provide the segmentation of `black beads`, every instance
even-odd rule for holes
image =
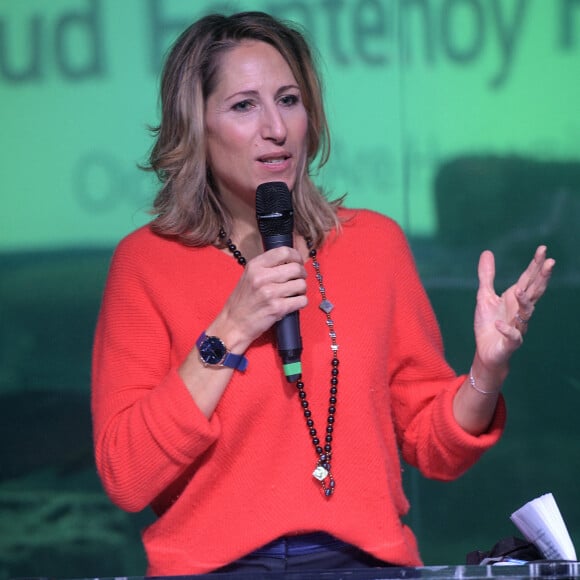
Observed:
[[[331,470],[332,452],[332,446],[337,400],[337,390],[339,370],[338,345],[334,328],[334,322],[330,315],[335,306],[326,298],[326,289],[323,283],[323,277],[320,271],[320,264],[317,259],[317,250],[313,246],[312,238],[305,238],[309,252],[322,301],[320,307],[326,318],[325,322],[329,331],[332,352],[329,397],[329,403],[324,446],[322,446],[314,421],[302,380],[297,381],[298,396],[312,444],[318,457],[317,465],[312,474],[314,478],[320,482],[323,494],[327,498],[331,497],[335,490],[335,481]],[[246,260],[226,233],[224,229],[220,228],[219,237],[241,266],[246,266]]]
[[[237,261],[241,266],[246,266],[247,262],[242,253],[238,250],[236,245],[232,242],[231,238],[227,238],[227,235],[223,228],[220,228],[219,233],[219,238],[223,240],[225,239],[225,243],[228,249],[232,254]]]

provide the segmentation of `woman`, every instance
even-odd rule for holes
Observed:
[[[317,156],[324,163],[328,154],[328,135],[319,82],[308,47],[300,33],[260,12],[204,17],[180,35],[168,57],[162,81],[162,117],[150,161],[162,184],[155,202],[156,219],[122,240],[114,255],[100,313],[94,347],[93,406],[96,461],[106,491],[119,507],[136,512],[150,505],[160,518],[143,533],[149,575],[176,575],[222,570],[298,569],[422,564],[414,536],[400,520],[409,508],[401,484],[399,454],[428,477],[447,480],[461,476],[500,436],[506,416],[500,390],[508,371],[509,357],[520,345],[536,303],[545,290],[554,263],[542,245],[517,282],[500,297],[494,292],[494,257],[489,251],[481,254],[475,322],[476,350],[469,375],[457,376],[445,362],[438,327],[402,231],[392,220],[368,210],[346,210],[341,200],[329,202],[311,182],[308,171]],[[292,192],[294,203],[294,246],[264,250],[256,219],[256,188],[266,182],[283,182]],[[300,311],[303,379],[291,384],[284,378],[272,330],[275,323],[293,311]]]

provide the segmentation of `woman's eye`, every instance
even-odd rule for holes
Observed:
[[[280,100],[283,105],[287,106],[291,106],[297,104],[299,101],[299,97],[300,96],[291,94],[289,95],[282,96]]]
[[[245,100],[237,103],[233,105],[232,109],[235,111],[239,111],[243,112],[248,110],[251,106],[251,102],[249,100]]]

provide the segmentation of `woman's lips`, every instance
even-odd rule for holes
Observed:
[[[283,153],[279,154],[275,154],[263,156],[257,159],[262,166],[272,170],[279,171],[287,169],[291,163],[291,156],[287,153]]]

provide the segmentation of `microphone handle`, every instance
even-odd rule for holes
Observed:
[[[284,372],[288,382],[295,382],[301,378],[301,367],[300,358],[303,348],[300,334],[299,311],[294,311],[283,317],[276,325],[277,348],[283,364]],[[293,236],[291,232],[286,234],[277,234],[264,236],[263,243],[265,250],[271,249],[284,246],[293,247]],[[298,337],[298,346],[296,343],[296,337]]]
[[[268,234],[263,237],[263,241],[264,249],[268,250],[284,246],[289,247],[293,247],[293,235],[290,231],[290,233],[278,234]]]
[[[284,366],[299,362],[302,351],[302,343],[299,331],[299,311],[294,311],[284,316],[276,325],[277,342],[278,350],[282,359]],[[298,336],[298,345],[296,345],[296,336]]]

